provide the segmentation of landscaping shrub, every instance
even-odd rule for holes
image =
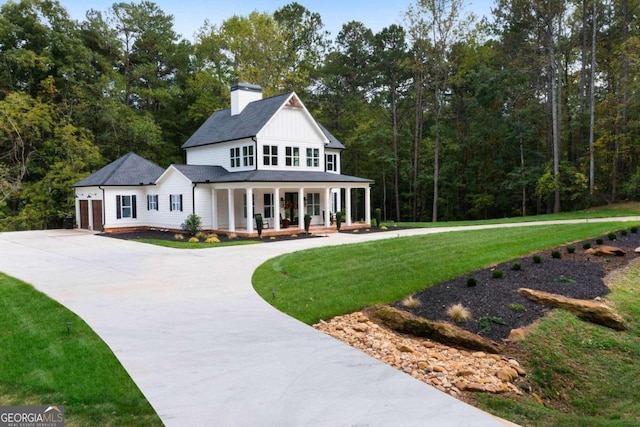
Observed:
[[[478,327],[481,329],[480,333],[484,333],[488,332],[493,324],[497,324],[504,325],[506,324],[502,318],[493,316],[483,316],[477,320]]]
[[[190,214],[186,219],[181,225],[182,230],[194,236],[200,231],[201,225],[201,219],[198,215],[194,214]]]
[[[471,319],[471,313],[463,304],[458,303],[448,307],[446,313],[453,321],[458,322],[462,322],[467,321]]]
[[[502,270],[497,269],[492,271],[492,277],[495,279],[500,279],[504,277],[504,271]]]
[[[341,211],[337,211],[335,215],[336,221],[336,227],[338,231],[340,231],[343,220],[343,214]]]
[[[218,237],[216,236],[209,236],[205,241],[205,243],[220,243],[220,241]]]
[[[256,227],[257,229],[258,236],[260,239],[262,234],[264,225],[263,223],[263,219],[261,214],[255,214]],[[306,216],[305,219],[306,221]]]
[[[576,253],[575,252],[575,246],[570,245],[566,247],[567,252],[570,254]]]
[[[412,296],[409,296],[402,300],[402,305],[408,308],[413,309],[419,307],[421,304],[420,300],[416,299]]]
[[[524,305],[520,303],[510,303],[508,306],[509,309],[516,312],[522,312],[526,311],[526,309]]]
[[[616,240],[617,236],[616,233],[611,232],[611,233],[608,234],[608,239],[611,240]]]
[[[586,250],[591,248],[591,243],[589,242],[584,242],[582,246],[584,250],[585,249]]]
[[[179,233],[175,233],[177,234],[174,234],[174,239],[180,241],[184,240],[184,235]]]
[[[561,257],[562,256],[560,251],[556,250],[555,250],[551,252],[551,254],[552,258],[556,259],[560,259]]]
[[[473,287],[477,285],[477,280],[473,277],[469,277],[467,280],[467,286],[469,287]]]
[[[304,228],[306,233],[309,234],[310,224],[311,220],[311,216],[309,214],[305,214],[304,217]]]
[[[533,262],[537,264],[541,263],[542,261],[542,260],[541,256],[536,254],[537,255],[533,255]]]
[[[632,226],[630,229],[631,233],[637,233],[638,231],[638,227],[636,226]]]
[[[521,262],[517,261],[516,261],[512,263],[511,269],[517,271],[521,270],[522,266]]]
[[[602,245],[603,243],[603,239],[599,238],[596,239],[596,244],[598,245]]]
[[[200,241],[197,237],[193,236],[195,237],[191,237],[188,241],[190,243],[199,243]]]
[[[383,225],[380,227],[380,230],[387,231],[388,229],[388,227]]]
[[[375,210],[375,214],[376,226],[379,227],[381,226],[382,222],[382,212],[380,208],[376,208]]]
[[[624,236],[625,236],[629,233],[628,232],[626,229],[622,229],[621,231],[621,235]]]

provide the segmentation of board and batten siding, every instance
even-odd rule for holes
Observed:
[[[149,226],[166,228],[179,229],[186,219],[193,211],[193,198],[192,185],[191,181],[174,168],[170,167],[157,182],[156,191],[157,189],[159,207],[158,211],[150,211]],[[170,195],[182,195],[182,210],[171,210]],[[146,198],[145,200],[145,211],[146,209]]]
[[[234,172],[255,170],[256,166],[256,144],[251,138],[219,143],[186,149],[186,163],[190,165],[198,165],[221,166],[230,172]],[[242,148],[246,146],[252,146],[254,149],[254,166],[249,166],[231,167],[231,163],[230,148],[240,148],[240,161],[243,162],[243,155]]]

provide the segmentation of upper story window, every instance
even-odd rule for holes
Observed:
[[[116,195],[116,215],[117,219],[126,218],[136,218],[136,195]]]
[[[335,154],[327,154],[326,157],[326,170],[329,171],[337,171],[337,155]]]
[[[156,194],[154,195],[147,195],[147,210],[158,210],[158,195]]]
[[[183,211],[183,199],[182,194],[171,194],[170,197],[170,211]]]
[[[278,147],[274,145],[269,146],[268,144],[263,147],[263,164],[266,166],[278,166]]]
[[[286,166],[299,166],[299,147],[286,147],[285,150],[285,162]]]
[[[243,154],[243,165],[246,166],[253,166],[254,164],[254,148],[251,144],[247,146],[243,146],[242,148]]]
[[[230,164],[231,168],[239,167],[241,166],[240,161],[240,147],[230,148]]]
[[[319,167],[319,149],[317,149],[307,148],[306,152],[307,156],[306,157],[307,167]]]

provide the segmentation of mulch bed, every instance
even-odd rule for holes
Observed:
[[[126,240],[148,239],[176,241],[175,235],[180,233],[158,230],[144,230],[146,231],[141,231],[121,233],[104,233],[98,234],[102,236]],[[266,237],[259,238],[235,237],[233,240],[237,241],[241,240],[271,242],[290,240],[298,240],[308,238],[322,237],[321,236],[312,234],[307,234],[303,231],[294,237],[291,235],[283,235],[273,236],[276,238]],[[221,242],[232,240],[228,236],[219,233],[218,237]],[[183,234],[185,243],[191,237],[190,234]]]
[[[606,235],[601,237],[603,245],[614,246],[625,250],[627,255],[619,257],[602,257],[586,254],[582,242],[573,243],[575,254],[569,254],[565,246],[553,249],[561,252],[561,259],[552,258],[552,249],[535,253],[542,258],[542,263],[534,263],[533,256],[522,257],[446,281],[417,293],[412,298],[420,300],[420,306],[410,310],[397,301],[394,306],[430,320],[452,321],[446,312],[449,306],[460,303],[470,310],[473,319],[455,324],[469,331],[497,341],[507,338],[511,330],[526,326],[548,313],[551,309],[532,302],[516,292],[518,288],[529,288],[580,299],[593,299],[604,296],[610,291],[602,280],[609,272],[623,267],[639,255],[633,251],[640,246],[640,234],[630,233],[623,237],[618,231],[616,240],[610,241]],[[502,270],[504,274],[503,278],[493,278],[493,270]],[[475,278],[478,285],[470,287],[466,284],[469,277]],[[521,264],[521,270],[512,270],[515,260]],[[596,246],[596,238],[585,241],[590,242],[592,246]]]

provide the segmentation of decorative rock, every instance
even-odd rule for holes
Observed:
[[[496,373],[496,376],[500,379],[505,382],[510,382],[518,378],[518,372],[514,369],[510,367],[506,367],[501,369]]]
[[[520,288],[517,292],[522,295],[535,302],[544,305],[567,310],[579,317],[579,318],[617,330],[626,330],[626,325],[623,319],[613,308],[602,302],[569,298],[564,296],[535,290],[524,288]]]
[[[526,337],[526,332],[524,328],[518,328],[516,329],[512,329],[509,334],[507,341],[513,342],[517,341],[521,341],[525,339]]]
[[[591,248],[586,250],[584,253],[597,256],[623,256],[627,253],[623,249],[616,247],[604,245],[599,246],[595,246]]]
[[[399,351],[405,353],[413,353],[414,350],[406,345],[405,344],[401,344],[396,347],[398,350]]]

